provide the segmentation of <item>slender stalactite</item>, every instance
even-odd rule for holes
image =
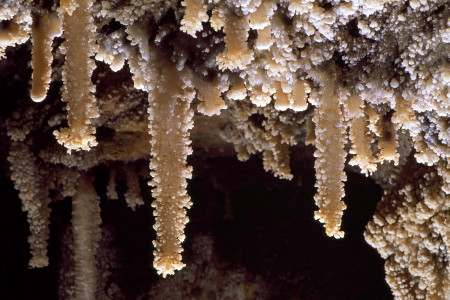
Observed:
[[[11,145],[10,152],[8,159],[11,165],[11,178],[14,182],[15,187],[19,192],[19,196],[22,202],[22,208],[27,214],[27,218],[30,228],[30,234],[28,237],[28,242],[30,246],[31,257],[29,261],[29,267],[34,268],[43,267],[49,265],[49,259],[47,253],[47,246],[50,233],[49,231],[51,210],[49,206],[51,199],[49,193],[49,184],[48,172],[41,170],[38,162],[29,146],[22,141],[13,141]]]
[[[249,27],[249,21],[247,16],[236,16],[231,11],[225,18],[224,27],[226,48],[225,52],[218,55],[216,59],[219,69],[244,69],[254,58],[253,53],[248,48],[247,42]]]
[[[371,146],[373,139],[369,132],[367,125],[368,121],[366,116],[363,111],[364,103],[358,95],[351,95],[345,102],[345,114],[349,124],[349,138],[352,144],[350,151],[350,153],[354,155],[349,162],[350,165],[359,166],[362,173],[368,174],[376,171],[377,165],[376,167],[375,159],[372,154]]]
[[[33,70],[32,79],[32,84],[30,96],[34,102],[39,102],[45,99],[51,80],[51,64],[53,59],[52,54],[52,43],[54,37],[61,35],[62,31],[61,22],[59,18],[55,15],[45,15],[38,19],[38,23],[33,25],[32,34],[32,41],[33,45],[32,56],[32,66]]]
[[[72,198],[72,218],[73,240],[75,283],[74,289],[75,291],[74,299],[79,300],[90,300],[96,299],[95,295],[97,279],[96,260],[95,256],[100,238],[100,200],[91,181],[87,175],[82,175],[79,180],[77,185],[75,194]]]
[[[154,227],[158,236],[153,243],[155,248],[154,255],[154,268],[164,277],[169,274],[174,274],[174,270],[179,270],[185,266],[181,260],[181,253],[183,249],[181,245],[185,238],[183,229],[188,221],[185,210],[192,205],[187,190],[187,179],[191,178],[192,168],[187,165],[187,157],[192,151],[190,144],[189,133],[193,125],[193,111],[189,106],[195,95],[195,91],[186,72],[179,72],[170,64],[161,70],[158,87],[149,94],[149,131],[152,147],[150,165],[152,179],[150,183],[153,187],[152,194],[155,200],[152,204],[156,219]]]
[[[180,29],[185,32],[195,37],[196,32],[203,30],[202,22],[208,21],[208,16],[206,10],[206,6],[203,4],[204,0],[185,0],[181,2],[183,6],[186,7],[184,16],[182,22],[181,20],[181,25]]]
[[[344,149],[346,138],[343,113],[341,111],[340,101],[336,92],[334,83],[328,74],[322,74],[321,78],[323,86],[322,93],[316,104],[315,113],[313,119],[315,126],[315,144],[316,150],[314,154],[315,158],[316,180],[317,193],[314,198],[319,209],[315,214],[315,218],[324,223],[327,235],[337,238],[343,238],[344,232],[340,230],[342,216],[346,206],[342,199],[344,196],[344,184],[346,177],[344,170],[346,156],[346,152]]]
[[[95,34],[96,30],[91,14],[92,0],[82,0],[77,3],[75,10],[63,8],[60,9],[60,14],[63,19],[63,27],[65,40],[62,46],[66,57],[65,63],[63,69],[64,93],[63,91],[62,100],[67,103],[68,119],[69,128],[64,128],[54,132],[58,142],[66,147],[70,153],[71,150],[88,150],[92,147],[97,145],[95,137],[96,128],[91,125],[91,119],[98,117],[98,110],[94,96],[95,88],[91,81],[91,77],[92,73],[95,68],[95,62],[91,57],[95,55],[97,47],[95,43]]]

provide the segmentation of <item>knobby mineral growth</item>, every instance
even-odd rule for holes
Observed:
[[[263,1],[215,0],[58,1],[5,0],[0,8],[0,59],[8,59],[8,52],[31,39],[32,67],[30,98],[6,121],[11,144],[10,155],[11,175],[30,223],[31,268],[48,265],[46,251],[49,234],[50,190],[58,190],[63,197],[73,197],[73,235],[75,266],[74,298],[86,299],[95,297],[96,278],[92,256],[98,240],[98,199],[92,186],[92,167],[105,163],[111,170],[106,193],[110,199],[118,199],[114,181],[124,167],[128,190],[123,197],[132,209],[143,203],[139,193],[139,178],[148,178],[135,161],[149,158],[156,233],[154,266],[163,277],[183,267],[181,254],[188,209],[192,204],[185,188],[192,171],[185,161],[191,152],[189,135],[193,130],[193,120],[201,115],[212,116],[225,123],[219,137],[233,145],[240,161],[261,151],[264,169],[283,179],[293,179],[289,164],[289,146],[305,141],[315,147],[317,219],[324,224],[327,235],[342,239],[341,219],[346,207],[344,201],[345,165],[349,153],[349,165],[376,179],[388,189],[366,233],[366,238],[386,260],[386,279],[396,298],[450,298],[449,268],[449,193],[450,37],[449,2],[445,0],[378,1],[370,0],[325,1],[307,0],[269,0]],[[93,79],[96,61],[106,63],[114,73],[129,70],[130,82],[97,84]],[[50,107],[28,102],[50,101],[49,90],[53,83],[63,81],[60,99],[66,103],[66,114],[52,112]],[[53,131],[58,144],[39,147],[37,135]],[[95,134],[98,127],[110,128],[115,135],[99,142]],[[85,209],[93,214],[91,225],[81,218]],[[415,175],[409,178],[410,167]],[[300,138],[306,130],[306,139]]]

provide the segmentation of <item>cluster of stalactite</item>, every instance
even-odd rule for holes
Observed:
[[[132,162],[150,156],[150,172],[157,237],[154,243],[154,267],[163,277],[183,267],[181,252],[185,226],[188,221],[186,210],[192,203],[186,189],[192,170],[186,159],[192,152],[189,136],[193,126],[194,113],[210,116],[228,114],[229,131],[223,131],[222,138],[233,144],[240,160],[247,160],[251,154],[262,152],[264,169],[282,179],[293,178],[289,165],[289,147],[299,142],[299,130],[307,131],[305,142],[315,146],[316,194],[316,219],[323,223],[327,235],[342,239],[341,221],[346,205],[343,200],[347,154],[352,155],[347,163],[367,175],[375,174],[381,165],[403,165],[411,151],[417,162],[437,169],[433,176],[433,190],[442,190],[440,210],[439,224],[448,222],[449,167],[450,65],[449,61],[450,39],[449,2],[441,0],[419,1],[332,1],[326,6],[323,1],[305,0],[277,1],[273,0],[243,1],[196,0],[172,1],[118,1],[68,0],[37,5],[28,0],[7,0],[0,9],[0,58],[7,58],[7,49],[31,40],[32,47],[30,100],[44,103],[53,78],[63,82],[61,100],[66,103],[67,117],[59,113],[48,120],[33,117],[37,112],[32,109],[15,112],[8,121],[8,133],[12,140],[9,158],[12,177],[30,223],[31,268],[48,265],[46,248],[50,210],[48,190],[61,188],[63,195],[73,198],[73,230],[75,265],[75,297],[85,299],[95,298],[95,274],[92,257],[97,248],[100,222],[98,199],[86,171],[103,161],[121,161],[130,164],[125,175],[128,188],[125,198],[131,209],[143,203],[139,190],[138,168]],[[92,81],[97,61],[107,63],[114,72],[128,68],[133,84],[122,83],[104,95]],[[31,133],[43,126],[54,129],[55,140],[66,149],[66,154],[56,145],[39,151],[38,157],[30,149]],[[107,124],[118,133],[116,137],[101,143],[96,139],[96,127]],[[435,290],[448,288],[448,281],[443,281],[444,288],[422,283],[420,297],[437,294],[449,295]],[[111,170],[107,192],[109,198],[118,199],[115,189],[116,171]],[[399,298],[406,294],[404,286],[392,279],[391,287]],[[447,240],[444,244],[442,263],[448,275],[449,249]],[[405,186],[407,192],[421,193],[422,184]],[[136,103],[134,96],[146,92],[147,104]],[[387,236],[383,230],[370,230],[372,241],[374,235]],[[52,65],[53,57],[64,61],[62,68]],[[404,190],[394,189],[391,193],[404,194]],[[397,255],[392,251],[382,256]]]

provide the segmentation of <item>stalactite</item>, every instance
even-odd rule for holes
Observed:
[[[293,101],[292,97],[289,97],[289,95],[283,92],[280,81],[279,83],[278,81],[276,84],[276,91],[274,95],[275,100],[274,107],[278,110],[287,110],[287,109],[292,107]]]
[[[234,79],[234,81],[231,86],[227,93],[227,98],[234,100],[242,100],[246,98],[247,96],[247,90],[244,82],[241,77],[240,79],[239,77]]]
[[[430,165],[436,163],[439,159],[439,155],[434,152],[431,147],[428,147],[424,140],[423,133],[421,129],[421,125],[417,118],[411,105],[411,101],[406,100],[402,96],[398,96],[396,100],[396,106],[395,111],[392,117],[392,121],[396,126],[404,129],[408,131],[414,143],[414,146],[416,150],[415,157],[418,162]]]
[[[295,82],[293,89],[292,95],[293,99],[292,108],[295,111],[302,111],[306,110],[308,104],[307,101],[307,94],[311,92],[311,90],[308,83],[304,80],[299,80]]]
[[[54,132],[58,142],[66,147],[70,153],[71,150],[87,150],[97,145],[95,137],[95,127],[91,125],[92,119],[98,117],[98,110],[94,96],[95,88],[91,81],[91,77],[92,73],[95,68],[95,63],[91,57],[96,53],[95,35],[96,29],[91,14],[92,0],[81,0],[74,11],[70,10],[61,14],[64,20],[63,24],[64,36],[65,40],[63,47],[66,57],[65,64],[63,70],[64,92],[61,100],[67,102],[68,120],[69,128],[64,128]]]
[[[149,93],[149,131],[152,147],[150,165],[152,179],[149,184],[153,186],[152,194],[155,200],[152,205],[156,219],[154,227],[158,236],[153,243],[155,248],[154,255],[154,266],[158,273],[165,277],[184,267],[181,258],[182,249],[181,244],[185,239],[184,228],[188,220],[185,210],[192,205],[187,190],[187,179],[191,178],[192,167],[186,165],[188,156],[192,151],[189,138],[189,132],[193,125],[193,110],[189,107],[195,95],[192,84],[187,73],[178,71],[170,64],[161,69],[158,88]]]
[[[124,194],[125,200],[128,206],[134,211],[137,206],[145,204],[140,193],[141,192],[139,184],[139,179],[137,175],[134,171],[133,169],[127,169],[126,174],[126,178],[127,190]]]
[[[32,66],[33,70],[32,79],[32,85],[30,93],[31,99],[36,102],[39,102],[45,99],[51,80],[51,64],[53,59],[52,54],[52,44],[53,38],[62,34],[62,29],[60,19],[54,15],[44,15],[39,20],[37,24],[33,25],[32,34],[33,51],[32,52]]]
[[[76,188],[76,192],[72,199],[72,226],[73,234],[74,270],[75,274],[74,283],[74,290],[75,292],[74,299],[86,300],[95,299],[96,286],[97,278],[96,261],[95,255],[100,237],[100,200],[95,190],[90,178],[86,175],[82,175],[79,180]]]
[[[268,143],[271,147],[263,151],[263,166],[266,171],[271,171],[277,177],[283,179],[292,179],[293,177],[290,169],[289,160],[289,145],[281,142],[281,136],[269,136],[268,139]]]
[[[396,166],[399,161],[399,154],[397,150],[399,146],[398,141],[397,129],[390,119],[386,118],[382,118],[379,122],[380,122],[379,126],[381,127],[380,132],[381,132],[379,141],[378,143],[380,150],[378,154],[378,162],[388,161],[392,161]]]
[[[242,69],[254,59],[253,53],[248,49],[247,42],[249,23],[248,16],[237,16],[232,13],[226,14],[224,29],[226,35],[225,39],[226,45],[226,51],[218,55],[216,59],[219,67],[219,69]]]
[[[306,120],[306,131],[305,144],[308,145],[315,145],[315,125],[311,117],[308,117]]]
[[[342,199],[344,195],[344,184],[346,177],[344,170],[346,155],[344,148],[346,139],[344,121],[339,99],[335,90],[335,86],[328,74],[324,74],[321,79],[323,85],[322,94],[316,104],[315,113],[313,119],[315,126],[315,144],[316,150],[314,154],[315,158],[316,180],[316,186],[318,190],[314,198],[319,209],[315,214],[315,218],[324,223],[327,235],[337,238],[343,238],[344,232],[340,230],[342,216],[346,206]]]
[[[116,189],[116,173],[114,169],[110,171],[108,183],[107,187],[106,194],[109,200],[118,200],[119,197],[117,192]]]
[[[350,153],[355,155],[349,162],[350,165],[361,167],[361,172],[366,174],[366,175],[375,171],[377,167],[372,153],[371,146],[373,139],[369,134],[367,118],[363,111],[364,103],[358,95],[352,95],[347,99],[345,109],[349,124],[349,138],[352,144]]]
[[[206,80],[198,77],[193,79],[195,87],[197,90],[197,97],[202,101],[197,108],[199,112],[208,116],[218,115],[222,109],[226,109],[226,105],[224,101],[221,96],[221,91],[220,91],[218,82],[209,82]]]
[[[155,70],[153,70],[154,66],[154,59],[151,48],[149,47],[148,40],[148,35],[145,29],[145,25],[137,22],[126,28],[127,30],[128,38],[132,45],[138,47],[130,49],[127,59],[130,70],[133,76],[134,88],[149,92],[154,88],[155,80],[154,76]]]
[[[31,257],[28,265],[33,268],[43,267],[48,265],[49,261],[47,254],[47,245],[50,233],[49,230],[51,210],[49,204],[51,200],[49,196],[49,184],[48,173],[42,170],[38,163],[29,146],[22,141],[13,141],[11,145],[10,152],[8,159],[11,165],[11,178],[14,182],[15,187],[19,192],[19,196],[22,202],[22,209],[27,213],[27,217],[30,228],[30,233],[28,240],[30,247]]]
[[[250,28],[257,30],[257,39],[255,44],[255,48],[259,50],[268,50],[273,42],[271,30],[272,30],[270,19],[271,19],[274,13],[277,4],[273,1],[264,1],[258,8],[255,12],[251,14],[250,19]]]
[[[208,21],[208,16],[206,12],[206,8],[204,4],[203,5],[204,0],[183,0],[182,5],[186,7],[184,16],[182,22],[181,20],[181,25],[180,29],[185,32],[195,37],[195,33],[202,30],[203,26],[202,27],[202,22]]]

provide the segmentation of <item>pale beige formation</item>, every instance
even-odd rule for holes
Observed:
[[[413,163],[405,167],[396,186],[386,192],[378,206],[373,219],[367,226],[365,236],[367,242],[375,248],[386,261],[385,265],[386,279],[396,299],[450,299],[450,265],[448,260],[450,245],[450,195],[441,189],[443,178],[438,175],[434,169],[421,166],[415,169]]]
[[[274,13],[276,6],[276,1],[263,1],[257,10],[250,15],[250,28],[257,30],[257,39],[254,47],[258,50],[268,50],[273,42],[272,36],[272,32],[271,19]]]
[[[263,150],[263,164],[264,170],[268,172],[272,172],[276,177],[283,179],[288,179],[288,180],[293,178],[290,168],[289,161],[290,163],[289,152],[289,144],[282,143],[280,135],[272,136],[274,135],[267,135],[268,144],[270,148]]]
[[[11,165],[11,178],[14,182],[14,186],[19,192],[19,196],[22,202],[22,208],[27,214],[27,218],[30,228],[30,234],[28,237],[28,241],[30,248],[31,257],[28,264],[32,268],[45,267],[50,263],[47,254],[47,246],[50,235],[49,229],[51,208],[49,206],[51,200],[49,196],[49,174],[41,169],[29,146],[19,140],[12,142],[10,154],[7,159]]]
[[[40,114],[36,107],[32,107],[29,109],[16,111],[13,118],[7,121],[8,134],[11,139],[10,151],[7,159],[10,165],[11,177],[15,188],[19,193],[19,197],[22,204],[22,209],[27,215],[27,219],[30,229],[30,233],[27,240],[30,246],[30,252],[31,256],[28,264],[30,268],[40,268],[49,265],[49,259],[47,253],[47,246],[50,235],[49,229],[51,209],[49,205],[52,200],[50,190],[55,190],[56,186],[60,189],[62,197],[71,197],[75,192],[75,188],[79,175],[73,168],[62,169],[54,165],[51,167],[45,164],[36,153],[31,145],[30,138],[33,128],[37,127],[41,127],[46,120],[44,116]]]
[[[364,112],[364,103],[360,97],[356,95],[351,95],[344,103],[346,117],[350,123],[349,125],[349,138],[352,144],[350,151],[350,153],[354,155],[349,162],[350,165],[359,166],[362,173],[369,174],[377,170],[375,159],[372,152],[371,145],[373,142],[373,137],[370,135],[368,127],[368,119]]]
[[[389,120],[380,120],[381,124],[379,125],[381,126],[379,140],[378,144],[379,148],[378,159],[379,162],[388,161],[392,161],[396,165],[398,164],[400,155],[398,151],[399,145],[397,137],[397,129],[395,125]]]
[[[133,168],[131,168],[126,170],[126,179],[127,191],[124,193],[124,197],[127,204],[133,211],[137,208],[136,207],[144,204],[144,202],[141,195],[141,190],[139,184],[139,179],[137,175],[137,174]]]
[[[197,91],[197,98],[203,102],[198,105],[197,111],[201,113],[208,116],[219,115],[221,110],[227,108],[225,103],[221,96],[221,92],[219,84],[217,81],[210,82],[198,76],[193,79],[195,87]]]
[[[275,85],[275,92],[273,95],[274,100],[275,98],[274,106],[277,110],[281,110],[282,111],[286,110],[292,106],[293,100],[291,95],[284,93],[283,89],[280,82],[276,82]]]
[[[11,7],[5,6],[7,7],[0,8],[0,21],[8,21],[8,29],[0,28],[0,59],[5,58],[6,54],[5,52],[7,47],[13,47],[25,43],[28,39],[32,21],[31,15],[29,7],[29,1],[24,1],[23,5],[29,9],[24,9],[19,11],[20,4],[16,6]]]
[[[32,41],[33,45],[32,54],[32,66],[33,70],[32,79],[32,84],[30,94],[31,99],[36,102],[40,102],[45,99],[51,80],[51,64],[53,60],[52,51],[52,44],[54,37],[62,35],[62,25],[60,19],[55,15],[45,15],[38,19],[38,23],[33,25],[32,34]]]
[[[342,199],[345,195],[344,188],[344,183],[346,180],[346,175],[344,171],[346,153],[344,149],[346,139],[346,135],[344,121],[344,116],[341,112],[340,100],[336,90],[335,85],[328,74],[320,74],[318,79],[322,81],[323,86],[322,93],[314,104],[316,107],[313,119],[315,126],[315,143],[316,150],[314,154],[315,158],[316,180],[317,193],[314,198],[319,210],[315,212],[314,218],[325,224],[326,234],[340,239],[344,236],[344,232],[340,230],[342,216],[346,206]]]
[[[7,47],[13,47],[24,43],[28,40],[32,21],[31,12],[31,1],[28,0],[18,1],[5,0],[5,3],[2,3],[0,9],[0,22],[8,22],[7,29],[2,26],[0,28],[0,59],[5,58],[6,54],[5,52]]]
[[[101,222],[100,213],[100,200],[91,181],[92,179],[83,174],[80,178],[76,187],[76,191],[72,198],[72,219],[73,241],[74,269],[74,288],[75,294],[73,299],[80,300],[91,300],[96,299],[95,295],[97,280],[96,257],[95,256],[100,238],[100,227]]]
[[[259,152],[263,153],[263,166],[266,171],[274,174],[274,176],[284,179],[292,179],[293,175],[290,168],[290,162],[289,147],[296,144],[295,134],[292,129],[292,125],[297,123],[304,122],[303,117],[295,118],[291,118],[289,112],[282,112],[277,110],[270,106],[262,107],[257,106],[247,99],[240,101],[228,101],[228,110],[233,112],[230,116],[233,132],[224,132],[222,136],[223,139],[233,144],[237,154],[237,158],[242,161],[248,160],[250,156]],[[260,114],[265,119],[260,126],[254,123],[249,119],[256,114]]]
[[[187,179],[191,178],[192,167],[187,166],[187,157],[192,151],[190,144],[189,133],[193,125],[193,110],[189,107],[195,95],[188,73],[177,71],[174,66],[167,64],[163,68],[158,70],[159,76],[159,86],[149,93],[149,133],[151,137],[151,154],[150,165],[152,180],[148,183],[153,187],[152,192],[155,221],[154,228],[158,237],[152,242],[155,248],[154,255],[154,266],[158,273],[165,277],[184,267],[181,254],[183,250],[181,244],[185,239],[184,228],[188,220],[186,209],[190,207],[192,203],[186,189],[187,185]]]
[[[195,37],[196,32],[203,30],[202,22],[208,21],[208,16],[206,12],[206,7],[203,0],[185,0],[181,2],[185,8],[185,12],[182,20],[180,29],[185,32]]]
[[[126,29],[128,39],[134,47],[129,50],[127,57],[128,63],[133,80],[135,88],[149,92],[154,88],[155,82],[155,72],[154,68],[155,60],[154,49],[149,46],[148,41],[149,36],[145,29],[145,23],[135,22]]]
[[[227,92],[227,96],[229,99],[236,100],[242,100],[246,98],[247,96],[247,90],[243,79],[239,77],[238,77],[234,79],[234,81],[231,86]]]
[[[306,120],[306,133],[305,144],[314,146],[315,144],[315,124],[310,116]]]
[[[131,43],[139,49],[140,53],[134,57],[129,57],[129,63],[135,87],[144,90],[148,93],[148,132],[150,136],[151,150],[150,168],[152,179],[148,184],[154,187],[152,191],[155,222],[154,228],[158,238],[153,241],[155,258],[153,264],[158,273],[165,277],[184,267],[181,254],[183,250],[181,244],[184,240],[184,228],[187,222],[186,209],[190,207],[192,203],[186,189],[187,185],[186,179],[191,178],[191,167],[186,166],[187,157],[192,151],[190,147],[189,132],[193,125],[193,112],[190,108],[190,104],[195,96],[191,72],[179,72],[173,64],[169,63],[145,42],[148,37],[140,24],[136,23],[129,27],[128,32]],[[216,106],[211,101],[219,100],[223,101],[217,88],[197,79],[199,95],[206,95],[204,106],[214,112]],[[133,209],[137,203],[132,203],[129,198],[128,205]],[[127,179],[129,190],[132,183]],[[136,189],[136,181],[134,181],[134,189]],[[216,96],[211,100],[210,95]]]
[[[433,148],[437,147],[442,148],[438,145],[432,146],[424,142],[424,133],[421,128],[421,124],[417,118],[412,106],[415,101],[412,99],[407,100],[400,96],[397,99],[396,110],[393,116],[393,122],[397,126],[409,131],[412,139],[414,143],[414,147],[416,150],[415,157],[418,162],[430,165],[435,163],[439,161],[440,157],[439,153],[437,151],[433,151]],[[443,156],[448,158],[450,154],[446,151],[442,151]],[[444,128],[449,125],[443,125]],[[443,130],[442,134],[443,133],[447,130]]]
[[[224,17],[225,13],[224,6],[219,4],[212,10],[211,15],[209,22],[210,22],[212,28],[217,31],[221,30],[224,27],[225,23]]]
[[[250,28],[258,30],[260,30],[270,26],[271,22],[271,20],[270,20],[273,15],[276,8],[276,2],[271,0],[267,1],[261,1],[255,11],[250,14],[250,18],[249,22]],[[254,1],[257,2],[259,1]]]
[[[307,81],[303,80],[297,80],[294,85],[293,87],[292,96],[293,97],[292,110],[297,111],[302,111],[306,110],[308,105],[307,100],[307,96],[311,91],[310,87]]]
[[[234,13],[230,12],[225,17],[224,27],[226,48],[225,52],[218,55],[216,59],[220,70],[229,69],[229,70],[240,69],[244,69],[254,58],[253,53],[248,48],[247,42],[249,26],[249,20],[248,16],[236,16]]]
[[[92,0],[83,0],[78,2],[78,6],[74,11],[70,10],[60,13],[63,20],[63,35],[65,40],[62,46],[66,60],[63,69],[64,93],[63,91],[62,100],[67,103],[68,119],[69,128],[62,128],[54,133],[58,142],[66,147],[69,152],[73,150],[87,150],[97,145],[95,137],[95,127],[91,125],[92,119],[98,117],[98,110],[94,96],[95,88],[91,81],[91,77],[92,73],[95,68],[95,63],[91,57],[95,55],[97,47],[95,43],[95,36],[96,28],[90,13],[92,4]]]

